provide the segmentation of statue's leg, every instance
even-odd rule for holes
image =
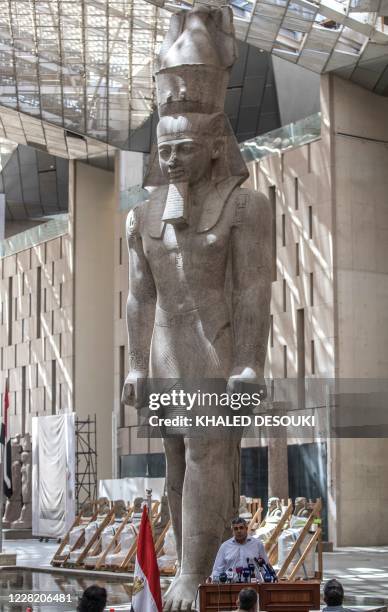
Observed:
[[[203,437],[185,438],[186,456],[186,470],[183,490],[182,531],[182,557],[181,574],[173,583],[166,594],[164,610],[173,611],[193,609],[198,586],[210,573],[217,552],[232,518],[237,515],[239,502],[240,438],[235,429],[233,435],[226,432],[224,438],[216,439]]]
[[[172,437],[163,439],[166,458],[166,480],[168,500],[172,525],[175,537],[178,560],[178,574],[180,570],[182,558],[182,497],[185,472],[185,449],[183,437]]]

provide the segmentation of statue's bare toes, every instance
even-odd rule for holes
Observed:
[[[183,575],[175,578],[165,595],[163,611],[166,612],[190,612],[195,610],[195,598],[198,586],[200,582],[200,577],[193,575]]]
[[[163,612],[171,612],[174,610],[173,605],[173,599],[165,599],[163,603]]]

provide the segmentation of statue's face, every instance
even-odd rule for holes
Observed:
[[[205,139],[186,137],[174,139],[172,135],[171,140],[166,140],[158,144],[159,160],[161,170],[166,179],[171,183],[186,182],[190,185],[194,185],[211,176],[212,161],[215,157],[215,152],[209,138]]]

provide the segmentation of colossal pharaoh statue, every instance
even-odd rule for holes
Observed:
[[[237,56],[231,10],[226,7],[219,9],[201,7],[195,10],[174,15],[160,53],[156,79],[160,120],[157,131],[158,150],[151,160],[145,186],[153,188],[149,199],[128,214],[127,235],[129,254],[129,293],[127,307],[130,370],[124,385],[123,400],[141,408],[145,403],[146,380],[224,380],[229,394],[238,391],[242,381],[258,382],[263,376],[268,332],[271,277],[271,213],[268,201],[263,195],[239,187],[249,175],[232,130],[223,110],[229,72]],[[209,439],[204,431],[201,436],[185,433],[164,439],[167,468],[167,492],[178,554],[179,570],[165,597],[164,610],[187,610],[192,608],[198,585],[210,573],[219,545],[228,532],[231,518],[238,514],[240,434],[226,429],[222,439]]]

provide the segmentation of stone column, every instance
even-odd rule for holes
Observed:
[[[287,501],[289,496],[288,477],[287,433],[286,427],[280,427],[273,431],[268,439],[268,497],[278,497]],[[273,412],[277,415],[281,416],[281,414],[285,413],[287,404],[284,402],[273,402]]]

